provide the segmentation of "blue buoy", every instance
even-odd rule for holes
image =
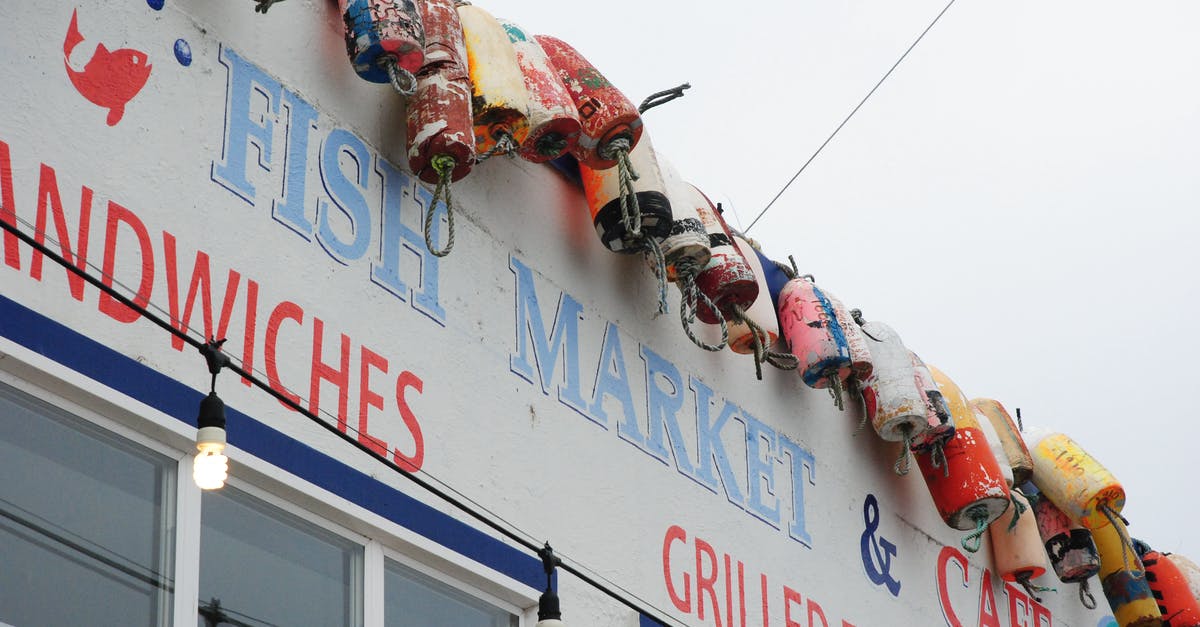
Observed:
[[[149,7],[157,11],[162,9],[166,0],[146,0]]]
[[[192,61],[192,55],[190,45],[183,39],[177,39],[174,45],[174,54],[179,63],[185,67],[190,65]]]

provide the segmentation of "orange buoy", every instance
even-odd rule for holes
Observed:
[[[515,50],[506,31],[490,13],[476,5],[464,4],[457,7],[462,26],[472,87],[475,143],[480,161],[492,155],[515,151],[525,139],[530,129],[527,116],[529,96]]]
[[[432,200],[425,209],[424,232],[427,247],[434,256],[444,256],[451,251],[454,241],[454,215],[449,185],[469,174],[475,160],[475,146],[473,128],[470,79],[466,63],[466,51],[458,14],[451,0],[428,0],[421,4],[425,38],[424,64],[416,76],[416,91],[408,103],[406,143],[409,167],[423,182],[436,184]],[[447,245],[439,250],[433,242],[434,212],[439,203],[445,204],[447,213]]]
[[[904,443],[900,458],[894,468],[898,474],[907,474],[907,454],[915,437],[922,431],[928,428],[925,399],[917,385],[910,355],[897,333],[885,324],[877,321],[864,321],[859,311],[855,310],[855,318],[863,333],[868,339],[873,366],[872,372],[864,381],[861,389],[866,416],[876,433],[885,441],[899,441]]]
[[[1145,569],[1145,575],[1153,596],[1157,600],[1158,608],[1164,620],[1164,625],[1171,627],[1200,627],[1200,603],[1191,591],[1186,575],[1177,565],[1160,552],[1151,551],[1140,557]]]
[[[631,183],[637,209],[635,213],[631,207],[623,207],[621,178],[616,168],[596,169],[580,162],[580,175],[595,229],[602,243],[611,251],[628,254],[645,252],[647,237],[661,242],[669,235],[672,222],[672,210],[667,194],[667,186],[661,171],[651,142],[647,136],[628,156],[639,178]]]
[[[413,0],[339,0],[343,20],[346,48],[355,71],[363,79],[377,83],[390,83],[404,96],[411,96],[415,87],[415,75],[423,65],[425,39],[422,15]]]
[[[577,142],[582,128],[575,104],[539,43],[515,23],[505,20],[499,20],[512,43],[528,95],[528,118],[529,130],[517,153],[529,162],[541,163],[558,157],[573,149]]]
[[[933,451],[935,460],[940,459],[940,455],[935,451],[954,437],[954,422],[945,398],[935,382],[929,369],[915,352],[910,351],[909,354],[916,384],[925,401],[927,428],[919,433],[912,443],[912,451]]]
[[[978,551],[987,525],[998,518],[1010,505],[1011,495],[994,456],[988,447],[981,425],[956,385],[940,371],[930,368],[930,372],[943,396],[952,398],[947,404],[953,422],[954,436],[940,447],[928,447],[914,448],[914,454],[935,504],[944,521],[954,529],[975,530],[961,541],[963,548],[970,552]]]
[[[1034,468],[1033,480],[1041,492],[1080,525],[1093,530],[1108,525],[1115,515],[1120,513],[1125,503],[1125,490],[1112,474],[1068,436],[1043,429],[1030,429],[1026,436]]]
[[[696,188],[685,182],[671,163],[660,155],[659,164],[667,186],[667,194],[672,214],[672,223],[668,234],[663,241],[662,246],[668,280],[672,282],[677,280],[678,266],[683,265],[697,273],[710,261],[712,253],[709,244],[709,236],[700,218],[698,210],[700,206],[708,207],[708,201]],[[649,141],[648,136],[643,135],[643,141]]]
[[[1131,546],[1124,524],[1117,518],[1110,524],[1091,529],[1101,562],[1099,574],[1105,596],[1120,627],[1155,627],[1163,625],[1163,620],[1145,574],[1144,566]],[[1035,472],[1035,480],[1040,476],[1040,466]],[[1033,455],[1037,464],[1037,452]]]
[[[542,47],[574,102],[583,128],[573,153],[581,163],[597,171],[617,166],[619,150],[632,151],[638,142],[642,132],[642,121],[637,109],[622,92],[612,85],[592,64],[570,45],[553,37],[538,35],[534,37]]]
[[[1033,463],[1026,445],[1017,426],[1002,404],[992,399],[983,398],[971,399],[971,404],[985,416],[995,429],[999,437],[1013,475],[1015,484],[1022,485],[1030,480],[1033,474]]]
[[[779,333],[778,320],[770,295],[761,263],[757,255],[752,254],[754,249],[749,241],[735,233],[733,239],[740,251],[745,251],[744,257],[749,265],[758,285],[758,294],[749,308],[745,309],[746,318],[762,332],[759,339],[763,347],[769,348],[777,341]],[[744,321],[734,320],[729,326],[729,347],[732,351],[742,354],[755,354],[755,332],[751,325]]]
[[[989,525],[994,569],[1005,581],[1015,582],[1026,588],[1031,594],[1034,587],[1030,581],[1046,573],[1046,557],[1036,521],[1032,515],[1019,516],[1019,511],[1029,508],[1029,501],[1018,491],[1014,490],[1012,494],[1013,506],[1008,508],[1006,512]]]

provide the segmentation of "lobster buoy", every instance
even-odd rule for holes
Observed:
[[[901,460],[897,462],[896,472],[901,473],[900,463],[907,460],[907,452],[917,434],[928,428],[925,400],[916,384],[916,377],[909,352],[896,332],[886,324],[876,321],[862,321],[860,329],[869,341],[873,367],[871,374],[863,381],[862,390],[866,415],[876,433],[884,440],[905,443]],[[856,319],[862,320],[860,312]],[[902,474],[908,471],[905,466]]]
[[[426,211],[424,227],[427,248],[438,257],[448,254],[453,246],[453,210],[449,185],[470,173],[475,159],[470,80],[466,62],[466,52],[458,14],[451,0],[427,0],[421,4],[425,36],[424,64],[416,76],[416,94],[408,101],[406,145],[409,167],[422,181],[436,185],[432,201]],[[437,249],[432,240],[433,214],[439,201],[446,205],[448,220],[448,243],[444,249]]]
[[[944,521],[954,529],[974,531],[962,540],[962,547],[969,552],[978,552],[986,526],[998,518],[1010,505],[1011,496],[995,457],[989,449],[981,426],[953,381],[934,368],[929,370],[943,395],[954,399],[948,401],[955,435],[939,447],[914,448],[914,455],[935,504]]]
[[[640,177],[632,183],[633,195],[641,215],[625,215],[620,177],[616,169],[594,169],[580,162],[580,174],[587,202],[596,231],[602,243],[611,251],[628,254],[644,252],[646,238],[655,238],[659,243],[669,235],[672,222],[672,209],[667,194],[667,186],[648,136],[629,155],[630,161]]]
[[[783,264],[770,259],[756,248],[755,253],[758,257],[763,268],[766,281],[771,299],[775,306],[777,319],[778,317],[778,305],[781,292],[786,285],[795,275],[795,268],[789,268]]]
[[[1109,524],[1091,529],[1101,562],[1099,574],[1105,596],[1120,627],[1155,627],[1163,625],[1162,615],[1148,583],[1143,564],[1130,545],[1124,524],[1118,519]],[[1035,480],[1040,476],[1040,466],[1035,472]],[[1034,457],[1037,464],[1037,452]]]
[[[404,96],[412,95],[416,86],[415,75],[423,65],[425,46],[425,33],[421,14],[413,0],[341,0],[339,4],[343,18],[346,47],[353,68],[362,79],[377,83],[391,83]]]
[[[935,460],[940,459],[940,455],[937,450],[945,445],[954,435],[955,424],[952,418],[947,402],[927,366],[915,352],[909,351],[916,384],[925,400],[927,428],[919,433],[912,444],[912,451],[933,451]]]
[[[475,5],[464,4],[457,7],[462,26],[472,87],[474,132],[478,160],[482,160],[495,154],[505,154],[516,151],[529,132],[527,113],[529,108],[529,96],[516,52],[505,29],[489,12]]]
[[[1194,597],[1200,600],[1200,566],[1186,557],[1177,553],[1171,553],[1166,556],[1184,575],[1188,582],[1189,589]]]
[[[801,377],[805,384],[816,389],[833,388],[836,400],[840,401],[841,384],[851,375],[852,360],[845,333],[837,317],[832,300],[824,291],[817,287],[810,277],[797,277],[787,284],[780,296],[779,317],[785,337],[792,353],[799,360]]]
[[[697,289],[712,303],[712,307],[701,300],[695,312],[700,320],[709,324],[723,324],[734,317],[735,309],[748,310],[759,294],[759,285],[749,264],[734,240],[731,232],[719,211],[701,191],[706,202],[696,208],[708,235],[711,254],[710,262],[697,274],[695,281]]]
[[[1033,474],[1033,464],[1027,447],[1017,426],[1002,404],[992,399],[983,398],[971,399],[971,404],[984,415],[995,429],[999,437],[1002,448],[1008,460],[1016,485],[1022,485],[1029,481]]]
[[[581,130],[579,116],[573,100],[538,42],[517,25],[509,21],[501,20],[501,24],[507,33],[514,49],[528,95],[528,133],[517,153],[528,162],[541,163],[564,155],[576,146]]]
[[[762,334],[758,340],[768,347],[777,341],[779,332],[777,316],[770,295],[762,265],[751,243],[739,235],[734,233],[734,241],[749,265],[758,284],[758,294],[750,307],[745,310],[747,320],[759,328]],[[755,354],[755,332],[749,323],[735,320],[729,327],[729,349],[741,354]]]
[[[1033,480],[1041,492],[1080,525],[1092,530],[1109,525],[1123,508],[1125,501],[1125,490],[1112,474],[1068,436],[1039,429],[1032,429],[1027,432],[1027,440],[1034,467]]]
[[[1095,544],[1089,531],[1072,523],[1067,515],[1039,492],[1034,484],[1027,482],[1020,489],[1028,496],[1041,539],[1056,575],[1064,583],[1078,583],[1081,602],[1089,609],[1096,609],[1096,600],[1088,588],[1087,581],[1099,572],[1100,562]]]
[[[667,186],[667,192],[672,214],[672,223],[668,234],[662,243],[662,247],[668,281],[675,282],[681,265],[694,273],[703,268],[711,259],[709,236],[700,218],[698,207],[709,205],[707,199],[694,187],[684,181],[674,166],[660,155],[659,164]],[[642,141],[648,141],[648,136],[644,136]]]
[[[847,308],[841,300],[827,293],[833,308],[835,316],[845,336],[851,359],[851,375],[859,382],[865,381],[873,371],[873,361],[867,343],[866,338],[860,327],[855,321],[850,309]]]
[[[1015,582],[1023,586],[1036,599],[1033,593],[1034,587],[1030,581],[1046,573],[1046,556],[1037,524],[1032,515],[1019,516],[1018,512],[1029,507],[1029,502],[1018,490],[1012,490],[1013,505],[990,525],[990,533],[994,570],[1006,581]]]
[[[1145,575],[1153,596],[1157,601],[1159,610],[1164,619],[1164,625],[1171,627],[1200,627],[1200,602],[1190,589],[1188,580],[1183,571],[1164,554],[1153,550],[1140,557],[1145,569]]]
[[[538,34],[535,38],[542,47],[574,102],[582,127],[577,145],[573,153],[581,163],[598,170],[617,166],[620,151],[631,152],[638,142],[642,132],[642,121],[635,105],[576,50],[568,44],[553,37]]]

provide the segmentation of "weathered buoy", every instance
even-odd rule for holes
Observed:
[[[582,130],[574,153],[580,162],[594,169],[607,169],[617,165],[620,151],[631,152],[638,142],[642,132],[642,119],[633,103],[576,50],[568,44],[550,36],[538,35],[534,37],[542,47],[574,102],[579,114]]]
[[[1034,587],[1032,580],[1046,573],[1046,555],[1036,521],[1032,515],[1018,516],[1018,512],[1029,507],[1028,500],[1019,491],[1013,490],[1012,495],[1013,505],[990,525],[990,535],[994,570],[1003,580],[1017,583],[1021,585],[1036,598],[1034,591],[1041,588]]]
[[[1153,550],[1140,557],[1145,569],[1145,575],[1153,596],[1157,601],[1157,605],[1166,625],[1170,627],[1200,627],[1200,602],[1192,593],[1185,573],[1179,569],[1177,565],[1160,552]]]
[[[1125,490],[1112,474],[1068,436],[1039,429],[1030,429],[1025,433],[1034,467],[1033,480],[1041,492],[1080,525],[1092,530],[1105,526],[1122,510],[1125,500]]]
[[[939,447],[914,448],[914,454],[935,504],[944,521],[954,529],[974,530],[962,540],[962,547],[969,552],[978,552],[986,526],[998,518],[1010,505],[1010,493],[994,456],[989,449],[980,424],[956,385],[940,371],[930,367],[929,371],[947,402],[953,422],[954,436]]]
[[[916,384],[925,401],[927,428],[919,433],[913,441],[912,451],[933,451],[935,462],[941,454],[936,451],[953,437],[955,428],[947,402],[927,366],[915,352],[909,351]]]
[[[345,41],[349,58],[354,69],[361,78],[376,83],[390,83],[404,96],[412,95],[416,87],[415,75],[423,65],[425,38],[422,15],[413,0],[340,0],[339,4],[343,18]]]
[[[710,262],[697,274],[695,281],[697,288],[712,304],[711,308],[702,301],[697,308],[697,315],[704,323],[719,324],[732,319],[735,308],[748,309],[758,296],[759,285],[749,264],[734,240],[731,232],[717,208],[700,192],[707,202],[702,206],[697,207],[698,213],[708,235],[711,254]]]
[[[876,433],[884,440],[905,443],[895,469],[900,474],[907,474],[907,455],[914,439],[919,433],[928,428],[927,411],[924,397],[916,383],[916,377],[909,352],[898,335],[892,328],[881,322],[863,320],[860,312],[856,319],[861,321],[861,330],[868,340],[873,366],[871,374],[863,381],[862,390],[866,415]]]
[[[580,162],[580,174],[587,202],[596,232],[604,246],[614,252],[630,254],[644,252],[646,238],[655,238],[659,243],[669,235],[672,221],[672,212],[665,182],[651,143],[647,137],[629,155],[630,161],[640,177],[632,183],[632,195],[636,203],[636,213],[627,205],[630,199],[623,199],[622,184],[617,169],[594,169]]]
[[[1123,523],[1118,519],[1112,523],[1092,529],[1092,535],[1097,547],[1101,563],[1099,574],[1105,596],[1120,627],[1155,627],[1163,625],[1163,620],[1145,574],[1144,566],[1130,545],[1127,532]],[[1035,480],[1039,478],[1041,471],[1040,465],[1035,471]],[[1037,452],[1033,453],[1037,465]]]
[[[784,334],[791,351],[800,362],[800,374],[805,384],[812,388],[823,389],[832,385],[840,386],[850,374],[852,365],[848,343],[829,297],[808,277],[797,277],[787,284],[780,296],[779,316]]]
[[[662,247],[667,273],[667,279],[672,282],[676,281],[679,266],[684,266],[696,273],[707,264],[711,258],[708,234],[700,218],[698,207],[708,205],[707,199],[693,186],[685,182],[674,166],[660,155],[659,160],[660,168],[666,182],[668,199],[671,207],[672,223],[668,234],[662,243]],[[642,141],[648,141],[648,137],[644,136]]]
[[[1004,453],[1000,437],[995,428],[983,414],[972,406],[971,410],[973,411],[983,433],[988,446],[1000,470],[1001,474],[1010,490],[1014,485],[1014,476],[1006,454]]]
[[[528,96],[528,133],[517,153],[528,162],[540,163],[554,159],[573,149],[577,143],[581,129],[578,112],[572,99],[539,43],[517,24],[506,20],[500,20],[514,48]]]
[[[436,185],[432,201],[426,211],[424,226],[427,248],[438,257],[448,254],[454,245],[453,212],[450,184],[469,174],[475,159],[470,80],[466,64],[466,53],[459,18],[452,0],[427,0],[421,4],[426,46],[423,65],[417,75],[415,95],[408,101],[406,144],[409,167],[422,181]],[[433,242],[432,231],[434,210],[440,202],[445,204],[448,216],[448,243],[444,249],[438,249]]]
[[[1087,586],[1088,580],[1099,572],[1100,564],[1099,557],[1090,532],[1072,523],[1067,515],[1039,492],[1033,483],[1022,483],[1022,491],[1028,496],[1041,539],[1056,575],[1063,583],[1078,583],[1081,602],[1089,609],[1096,609],[1096,600]]]
[[[996,430],[1014,477],[1015,485],[1021,485],[1029,481],[1033,473],[1033,464],[1029,452],[1017,426],[1002,404],[995,400],[984,398],[971,399],[971,404],[982,413]]]
[[[481,160],[496,154],[505,154],[515,151],[526,138],[529,131],[528,111],[529,107],[529,96],[515,50],[505,29],[490,13],[475,5],[465,4],[457,7],[462,26],[472,87],[472,105],[477,159]]]
[[[779,331],[776,313],[772,303],[763,268],[753,246],[741,236],[734,234],[734,241],[749,265],[758,284],[758,294],[749,308],[745,309],[746,317],[759,328],[765,337],[760,336],[758,340],[768,347],[773,346],[778,339]],[[755,354],[755,334],[750,325],[745,322],[735,320],[729,327],[729,349],[741,354]]]

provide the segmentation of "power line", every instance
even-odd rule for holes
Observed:
[[[893,72],[948,10],[956,0],[950,1],[891,67],[875,85],[851,111],[799,169],[779,191],[759,214],[744,231],[748,233],[753,227],[830,142]]]
[[[473,508],[459,495],[443,489],[386,457],[377,453],[365,444],[302,406],[287,395],[231,361],[227,361],[224,366],[309,420],[417,485],[444,502],[515,543],[538,555],[542,547],[530,539],[533,535],[525,533],[506,521],[502,524]],[[61,255],[18,228],[3,216],[7,210],[0,205],[0,228],[11,233],[62,267],[138,313],[151,322],[199,350],[205,348],[207,344],[182,331],[109,285],[67,260]],[[607,585],[598,581],[591,568],[581,568],[559,559],[557,567],[571,574],[583,582],[623,605],[664,625],[681,624],[667,617],[666,613],[647,603],[638,596],[611,582]]]

